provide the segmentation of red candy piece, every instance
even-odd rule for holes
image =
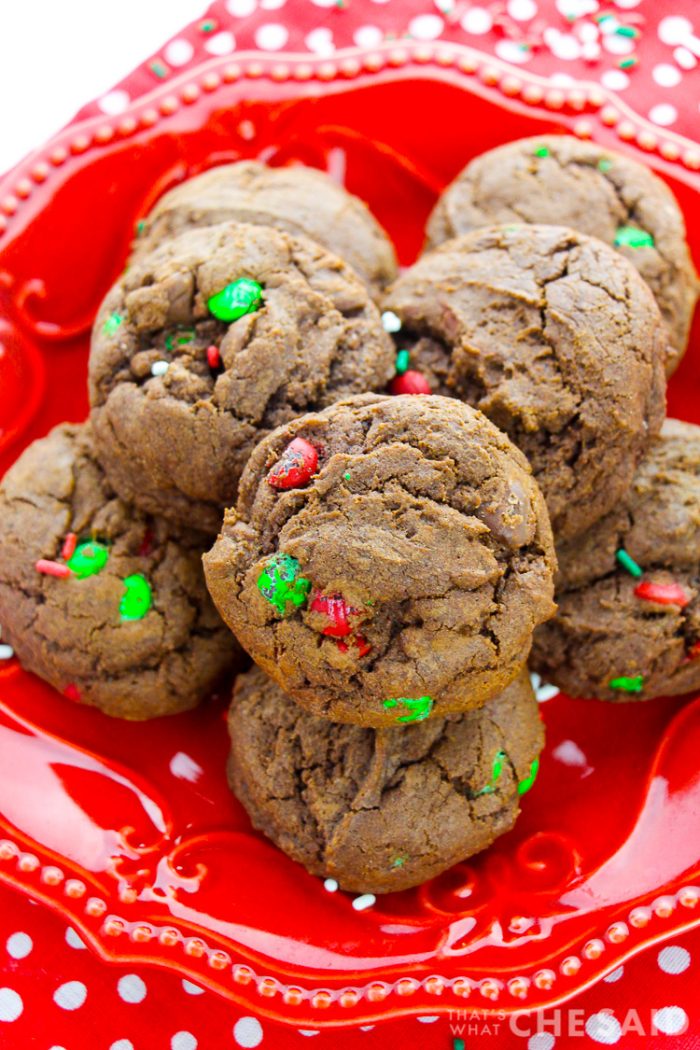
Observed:
[[[81,695],[75,683],[70,683],[64,688],[63,694],[66,698],[74,702],[79,703],[81,702]]]
[[[66,536],[61,551],[61,557],[66,561],[70,559],[75,551],[77,544],[77,534],[73,532],[69,532]]]
[[[318,468],[318,452],[314,446],[302,438],[295,438],[287,447],[279,460],[268,473],[266,480],[271,487],[284,490],[305,487]]]
[[[690,602],[690,598],[679,584],[675,583],[667,584],[661,584],[644,581],[635,587],[634,594],[641,599],[659,604],[676,605],[683,608]]]
[[[207,349],[206,353],[207,355],[207,361],[210,368],[214,370],[219,368],[221,364],[221,357],[219,348],[214,345],[210,345]]]
[[[71,571],[68,566],[54,561],[41,559],[36,562],[35,567],[36,571],[42,574],[53,576],[59,578],[65,578],[71,576]]]
[[[357,635],[354,639],[354,643],[358,651],[358,655],[361,659],[371,651],[372,647],[362,635]]]
[[[406,394],[415,395],[427,395],[431,394],[431,388],[426,378],[419,372],[415,370],[408,370],[401,375],[396,376],[392,381],[390,387],[390,392],[394,395]]]
[[[352,639],[353,645],[357,648],[359,657],[362,658],[370,652],[372,647],[363,636],[357,635]],[[349,647],[347,643],[343,641],[337,641],[338,650],[344,653],[348,651]]]
[[[310,604],[310,609],[315,612],[322,613],[332,622],[321,632],[329,637],[342,638],[348,636],[351,632],[349,617],[358,611],[349,607],[341,595],[334,595],[328,596],[318,592],[313,598]]]
[[[148,526],[145,530],[142,541],[138,550],[138,556],[145,557],[152,553],[154,536],[152,530]]]

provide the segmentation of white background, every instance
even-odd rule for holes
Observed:
[[[84,103],[105,92],[187,23],[202,14],[208,0],[0,0],[0,175],[65,124]]]

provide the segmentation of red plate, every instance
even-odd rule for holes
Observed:
[[[491,1011],[533,1009],[568,998],[635,953],[700,922],[700,699],[617,705],[556,698],[543,706],[549,737],[540,775],[515,830],[481,856],[410,892],[386,896],[366,911],[354,910],[351,897],[325,887],[256,834],[226,788],[224,697],[193,713],[140,725],[123,724],[71,703],[19,668],[14,660],[0,666],[0,878],[62,913],[104,959],[150,963],[180,972],[253,1010],[298,1027],[365,1023],[400,1014],[438,1013],[469,1005]],[[298,159],[331,170],[366,200],[394,236],[404,263],[418,252],[424,220],[440,189],[473,154],[519,136],[565,128],[615,146],[632,138],[651,149],[648,126],[598,86],[583,84],[550,92],[541,80],[454,43],[338,52],[333,62],[305,56],[247,54],[210,61],[138,101],[118,119],[92,118],[72,126],[5,178],[0,187],[0,469],[7,466],[25,444],[60,420],[85,418],[87,334],[99,301],[124,264],[134,224],[167,186],[215,163],[253,156],[278,165]],[[700,240],[699,156],[693,144],[656,128],[650,164],[669,178],[685,210],[691,235]],[[700,422],[700,356],[697,341],[672,383],[669,408],[680,417]]]

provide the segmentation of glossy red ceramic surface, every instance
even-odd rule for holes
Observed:
[[[114,721],[63,698],[9,660],[0,665],[0,878],[65,914],[105,959],[136,959],[176,970],[262,1013],[301,1027],[371,1022],[402,1013],[531,1009],[567,998],[641,948],[700,922],[700,698],[617,705],[556,698],[541,705],[548,734],[541,772],[515,829],[486,853],[414,891],[386,896],[361,912],[343,892],[333,893],[257,835],[226,787],[225,697],[185,715],[138,725]],[[25,444],[62,419],[79,420],[86,415],[86,359],[90,324],[103,294],[124,265],[134,226],[165,187],[208,166],[241,157],[261,157],[274,165],[298,160],[328,169],[369,202],[408,263],[420,248],[423,224],[438,191],[472,155],[517,136],[564,129],[619,147],[644,135],[644,122],[597,86],[547,92],[539,80],[461,47],[419,46],[339,53],[334,63],[290,54],[211,61],[141,100],[118,119],[93,118],[70,127],[0,183],[0,469],[5,469]],[[673,183],[696,243],[700,201],[694,144],[666,132],[648,161]],[[670,411],[700,422],[700,344],[696,341],[670,386]]]

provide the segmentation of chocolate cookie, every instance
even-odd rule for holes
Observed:
[[[700,688],[700,427],[667,419],[660,436],[641,463],[627,496],[583,538],[559,546],[558,615],[536,633],[532,665],[547,679],[572,695],[621,701],[684,693]]]
[[[348,192],[323,172],[303,166],[270,168],[256,161],[247,160],[214,168],[175,187],[160,199],[141,225],[135,248],[137,255],[153,249],[165,240],[189,229],[230,221],[275,227],[296,236],[306,235],[346,261],[375,294],[396,276],[397,266],[393,247],[386,233],[363,202]]]
[[[534,783],[544,739],[543,727],[527,674],[523,673],[483,709],[403,728],[379,730],[338,725],[303,711],[257,668],[237,679],[228,719],[232,745],[229,767],[229,782],[257,828],[313,874],[333,877],[344,890],[381,893],[413,887],[485,848],[513,826],[519,812],[519,799]]]
[[[235,503],[239,476],[256,442],[269,431],[306,411],[322,408],[349,394],[383,388],[394,370],[394,349],[365,287],[345,263],[311,241],[262,226],[227,224],[185,232],[136,262],[110,292],[100,310],[94,330],[90,362],[90,398],[98,452],[118,494],[144,510],[215,534],[225,507]]]
[[[437,397],[381,397],[365,394],[304,417],[274,432],[257,447],[244,474],[236,511],[228,511],[218,540],[204,559],[207,585],[221,614],[256,662],[307,710],[332,720],[376,727],[406,723],[481,706],[516,677],[529,652],[533,628],[552,614],[554,553],[544,501],[523,456],[484,416],[456,400]]]
[[[644,165],[592,143],[560,134],[514,141],[475,158],[442,194],[427,224],[428,248],[479,227],[511,222],[546,223],[568,226],[613,246],[635,266],[654,294],[669,331],[668,372],[673,370],[686,348],[694,308],[698,293],[698,281],[687,244],[683,215],[671,190]]]
[[[70,699],[99,707],[108,714],[131,719],[143,719],[187,710],[201,701],[241,653],[219,618],[206,591],[200,564],[203,536],[191,533],[176,535],[161,521],[148,519],[116,498],[95,458],[90,427],[65,424],[27,448],[0,483],[0,621],[3,639],[11,644],[23,666],[47,680]]]
[[[391,287],[385,305],[401,319],[400,345],[408,350],[408,367],[423,372],[434,392],[456,396],[480,409],[523,450],[545,495],[556,540],[579,534],[615,505],[626,490],[650,438],[659,431],[664,414],[665,329],[650,290],[628,262],[601,242],[561,227],[519,225],[479,230],[450,242],[420,260]]]

